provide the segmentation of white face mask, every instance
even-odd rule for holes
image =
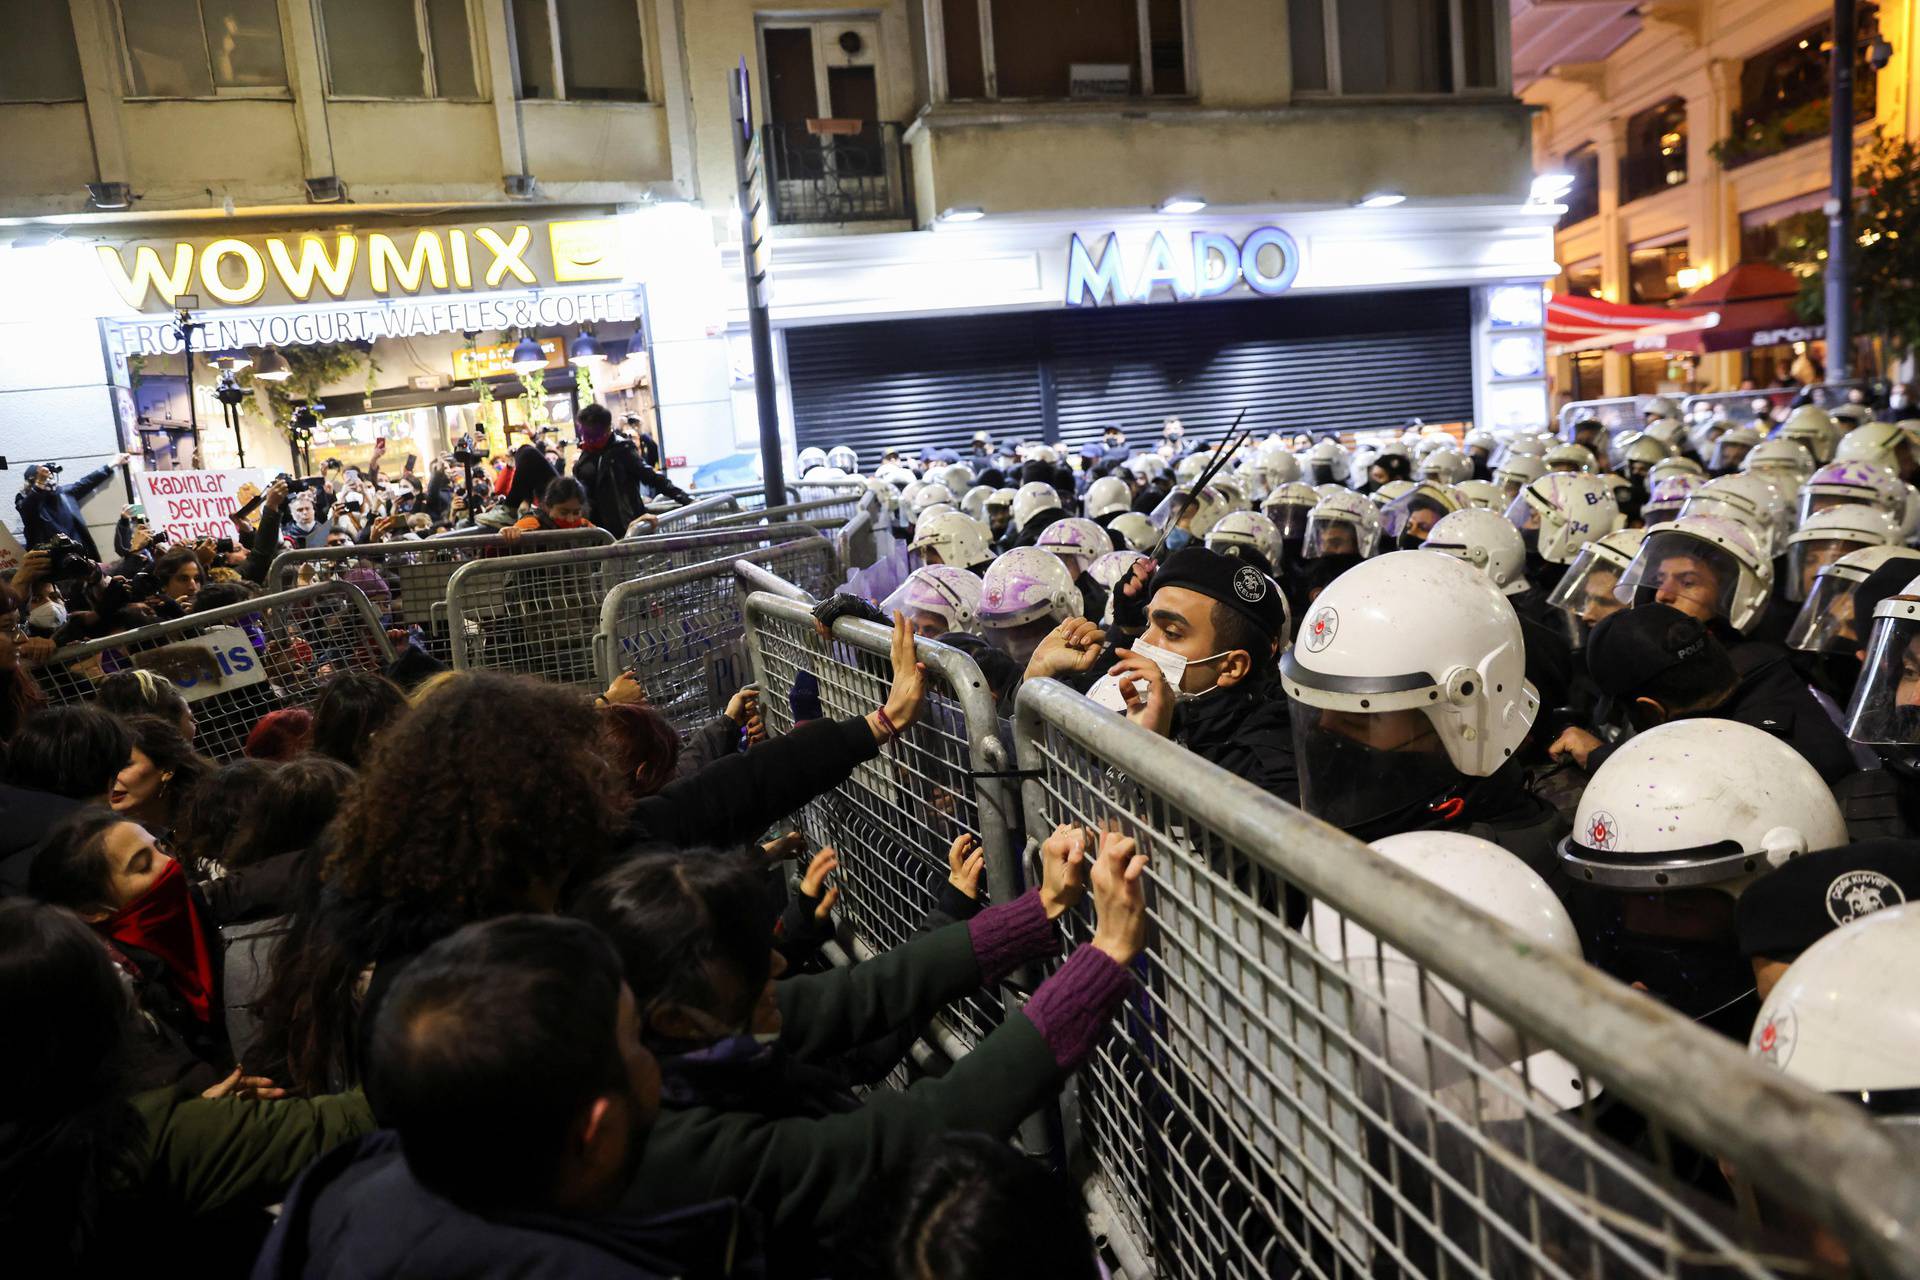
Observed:
[[[1177,702],[1188,701],[1203,696],[1218,687],[1217,683],[1197,692],[1188,692],[1181,687],[1187,667],[1216,661],[1235,651],[1226,651],[1200,659],[1191,659],[1143,641],[1136,641],[1127,646],[1133,652],[1148,659],[1160,668]],[[1126,707],[1118,679],[1110,673],[1104,676],[1090,688],[1087,696],[1097,704],[1124,715]]]
[[[44,632],[53,632],[65,625],[68,619],[68,611],[62,602],[49,600],[34,608],[29,615],[30,624]]]

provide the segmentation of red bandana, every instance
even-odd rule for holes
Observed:
[[[214,972],[210,949],[184,873],[177,861],[170,860],[151,887],[110,917],[94,927],[113,941],[144,950],[165,963],[167,983],[187,1002],[199,1020],[210,1023],[213,1014]]]

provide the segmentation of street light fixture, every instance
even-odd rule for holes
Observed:
[[[513,351],[508,366],[517,373],[525,374],[542,369],[547,365],[547,358],[538,341],[530,334],[521,336]]]
[[[285,382],[291,377],[292,371],[285,357],[275,347],[268,347],[263,352],[254,370],[254,379],[270,382]]]

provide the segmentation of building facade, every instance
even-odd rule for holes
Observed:
[[[1576,178],[1555,237],[1563,290],[1624,303],[1666,304],[1744,264],[1769,263],[1786,237],[1814,228],[1828,196],[1831,5],[1820,0],[1698,0],[1694,3],[1643,6],[1628,35],[1603,57],[1534,68],[1521,96],[1535,108],[1535,166]],[[1589,352],[1552,359],[1555,388],[1577,398],[1777,385],[1804,356],[1815,369],[1824,366],[1823,329],[1788,323],[1760,332],[1757,346],[1695,355],[1659,350]],[[1855,147],[1864,148],[1878,131],[1913,137],[1920,126],[1914,95],[1915,5],[1909,0],[1859,5],[1855,124]]]
[[[980,431],[1074,442],[1112,420],[1144,433],[1172,413],[1205,430],[1240,411],[1270,429],[1346,430],[1424,421],[1539,422],[1547,400],[1539,285],[1553,276],[1552,207],[1534,199],[1529,109],[1512,94],[1507,5],[1484,0],[897,0],[795,7],[724,0],[0,0],[0,16],[37,56],[0,67],[0,430],[14,469],[0,472],[0,501],[31,459],[86,464],[128,448],[148,467],[249,465],[291,470],[320,457],[443,452],[464,435],[497,448],[566,419],[584,396],[643,417],[684,482],[716,483],[757,449],[730,95],[744,65],[766,171],[779,400],[788,443],[912,444]],[[308,454],[287,437],[290,412],[320,409]],[[228,431],[218,385],[230,370],[246,394]],[[252,374],[285,358],[297,377],[267,389]],[[125,498],[110,490],[87,511],[104,528]]]

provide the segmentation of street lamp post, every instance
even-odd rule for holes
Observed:
[[[1854,62],[1856,39],[1856,0],[1835,0],[1831,46],[1830,192],[1824,208],[1828,221],[1828,247],[1824,287],[1827,381],[1839,381],[1849,377],[1852,361],[1850,264],[1852,241]]]

